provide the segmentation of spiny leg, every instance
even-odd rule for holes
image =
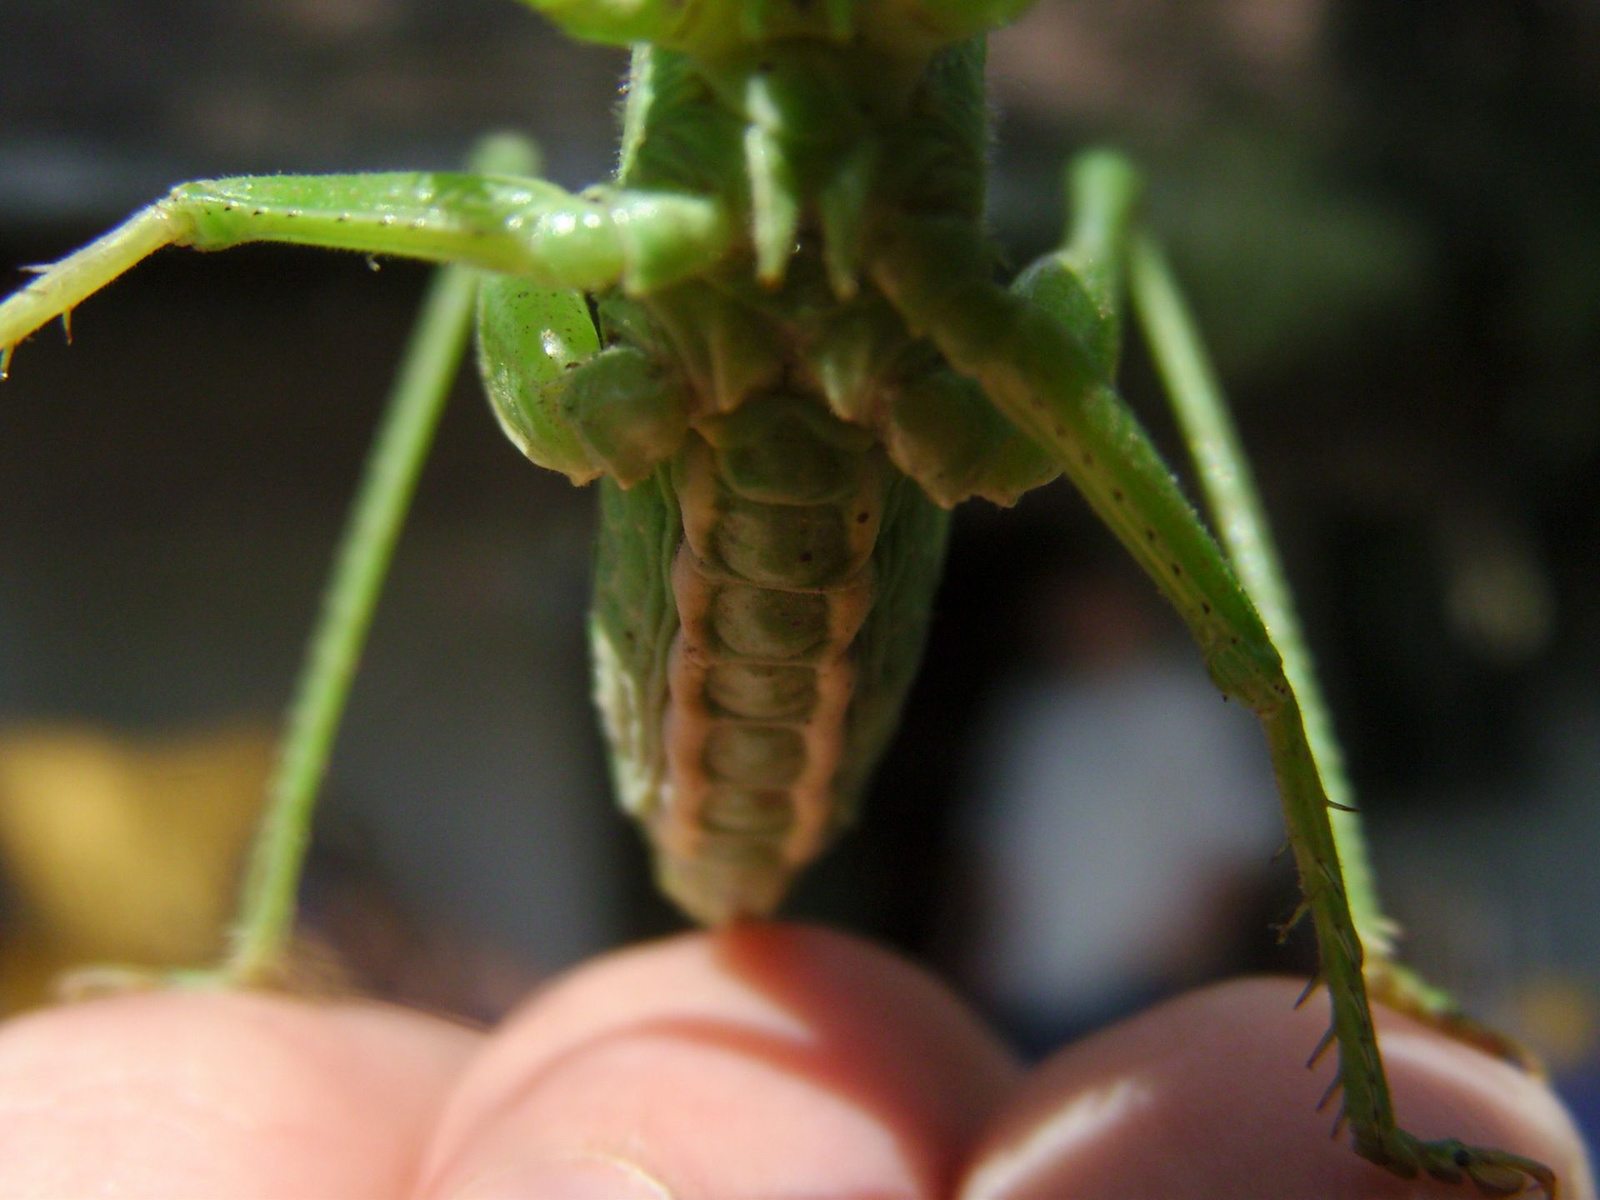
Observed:
[[[1205,347],[1162,250],[1148,234],[1130,238],[1128,264],[1130,296],[1191,453],[1215,528],[1284,660],[1284,668],[1304,712],[1307,733],[1332,810],[1329,814],[1355,926],[1366,952],[1363,973],[1371,995],[1486,1050],[1535,1070],[1538,1065],[1508,1038],[1467,1019],[1447,992],[1429,985],[1392,957],[1396,926],[1382,912],[1364,836],[1332,721],[1296,612],[1251,470]]]
[[[1451,1182],[1470,1177],[1480,1189],[1503,1194],[1519,1190],[1530,1179],[1553,1195],[1554,1179],[1546,1166],[1502,1151],[1465,1146],[1454,1140],[1424,1143],[1396,1127],[1361,970],[1362,952],[1340,867],[1328,805],[1294,691],[1265,626],[1227,561],[1108,377],[1120,302],[1115,296],[1132,216],[1131,175],[1106,170],[1093,188],[1066,256],[1027,273],[1012,294],[986,279],[982,245],[962,224],[929,218],[907,221],[887,238],[872,266],[873,277],[914,330],[931,338],[955,369],[977,380],[1006,417],[1050,451],[1102,519],[1174,605],[1198,642],[1215,683],[1257,713],[1265,730],[1307,906],[1316,930],[1340,1054],[1340,1082],[1358,1153],[1406,1177],[1422,1171]],[[1082,280],[1066,277],[1073,258],[1090,266]],[[1088,319],[1089,346],[1076,336]]]
[[[1332,811],[1330,817],[1355,927],[1368,956],[1367,975],[1373,975],[1373,959],[1387,960],[1392,951],[1393,924],[1381,912],[1364,838],[1340,748],[1255,484],[1252,471],[1205,350],[1161,249],[1147,236],[1134,236],[1127,250],[1130,296],[1196,466],[1198,478],[1219,537],[1283,659],[1284,670],[1302,707],[1307,734]]]
[[[1102,315],[1100,342],[1114,369],[1124,268],[1129,296],[1182,429],[1213,524],[1233,566],[1283,659],[1284,671],[1301,706],[1307,734],[1331,809],[1330,818],[1354,925],[1365,951],[1363,971],[1369,990],[1393,1006],[1427,1018],[1493,1052],[1520,1057],[1504,1038],[1469,1026],[1446,993],[1431,987],[1391,958],[1394,924],[1382,913],[1362,829],[1333,725],[1246,456],[1209,357],[1162,250],[1148,234],[1130,231],[1139,183],[1131,166],[1118,154],[1100,151],[1080,156],[1067,172],[1075,218],[1070,244],[1030,267],[1022,282],[1031,295],[1041,281],[1053,282],[1059,295],[1072,296],[1072,280]],[[1074,329],[1076,312],[1056,313]]]
[[[1148,234],[1139,233],[1128,241],[1128,267],[1131,298],[1193,458],[1210,511],[1233,565],[1278,648],[1304,716],[1305,736],[1329,803],[1328,818],[1354,926],[1365,953],[1363,975],[1369,992],[1393,1007],[1405,1010],[1489,1051],[1528,1064],[1525,1055],[1508,1040],[1463,1018],[1449,996],[1391,959],[1394,925],[1381,912],[1362,830],[1332,722],[1299,622],[1249,463],[1208,356],[1164,254]],[[1548,1192],[1555,1188],[1553,1176],[1541,1163],[1496,1152],[1494,1158],[1445,1141],[1436,1146],[1453,1152],[1454,1163],[1485,1191],[1519,1190],[1529,1176]],[[1388,1165],[1381,1146],[1375,1160]]]

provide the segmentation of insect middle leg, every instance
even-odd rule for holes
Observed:
[[[1220,690],[1254,711],[1264,726],[1308,913],[1317,933],[1322,974],[1330,995],[1344,1107],[1358,1153],[1407,1178],[1422,1172],[1453,1182],[1468,1177],[1484,1191],[1514,1193],[1530,1180],[1553,1193],[1554,1177],[1544,1165],[1500,1150],[1467,1146],[1453,1139],[1425,1142],[1398,1128],[1379,1054],[1362,968],[1363,952],[1330,818],[1330,807],[1296,693],[1274,641],[1250,596],[1111,381],[1120,327],[1122,266],[1133,238],[1136,185],[1130,171],[1113,160],[1102,160],[1080,190],[1076,229],[1065,250],[1028,270],[1010,293],[988,280],[982,246],[971,232],[951,221],[909,219],[892,234],[871,267],[874,279],[914,330],[930,338],[956,370],[978,381],[995,407],[1050,454],[1186,621]]]

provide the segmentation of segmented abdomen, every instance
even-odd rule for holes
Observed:
[[[945,516],[891,466],[869,433],[836,419],[813,396],[774,393],[748,399],[735,413],[703,421],[668,467],[628,493],[607,484],[593,625],[598,695],[611,738],[618,795],[650,831],[662,887],[693,915],[712,924],[773,909],[797,868],[812,860],[848,815],[890,730],[920,655],[942,553]]]

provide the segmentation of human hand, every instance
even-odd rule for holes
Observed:
[[[1470,1190],[1398,1180],[1359,1160],[1313,1108],[1332,1067],[1302,1068],[1326,1017],[1321,997],[1296,1013],[1292,980],[1245,980],[1190,994],[1071,1047],[1028,1077],[991,1033],[933,979],[897,958],[835,932],[781,925],[753,925],[642,946],[596,960],[554,983],[489,1034],[385,1006],[235,993],[146,993],[48,1011],[0,1027],[0,1199],[59,1200],[91,1196],[288,1200],[436,1197],[455,1200],[1040,1200],[1100,1197],[1467,1197]],[[1389,1014],[1380,1019],[1398,1108],[1412,1131],[1507,1146],[1553,1165],[1570,1200],[1593,1197],[1594,1187],[1578,1136],[1550,1093],[1521,1072]]]

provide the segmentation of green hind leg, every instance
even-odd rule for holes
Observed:
[[[393,551],[472,326],[480,272],[467,266],[442,267],[432,282],[393,387],[323,597],[321,614],[298,680],[257,840],[252,852],[226,957],[216,968],[171,973],[154,979],[137,969],[91,968],[68,977],[66,990],[80,994],[153,982],[190,986],[286,984],[297,972],[290,955],[299,883],[310,838],[314,806]],[[478,169],[503,173],[533,170],[534,150],[525,144],[497,138],[474,157]],[[132,262],[152,248],[120,231],[101,240]],[[64,287],[76,287],[70,269],[66,286],[48,274],[40,281],[48,304]]]
[[[1167,274],[1147,243],[1132,235],[1137,182],[1121,159],[1095,154],[1073,172],[1078,215],[1067,247],[1026,271],[1009,294],[986,280],[982,247],[957,225],[930,219],[907,223],[889,240],[873,266],[873,277],[915,330],[931,338],[957,370],[977,380],[999,411],[1048,451],[1188,624],[1220,689],[1256,712],[1265,730],[1304,896],[1304,910],[1312,919],[1334,1016],[1329,1038],[1339,1046],[1338,1086],[1357,1152],[1401,1176],[1473,1181],[1482,1191],[1509,1195],[1531,1182],[1553,1196],[1554,1176],[1544,1165],[1500,1150],[1467,1146],[1453,1140],[1424,1142],[1398,1128],[1380,1059],[1363,973],[1362,934],[1386,949],[1385,932],[1350,824],[1337,840],[1315,751],[1332,744],[1315,719],[1308,736],[1299,688],[1316,699],[1305,657],[1291,636],[1289,669],[1252,596],[1183,495],[1171,473],[1111,384],[1120,332],[1122,278],[1132,250],[1141,309],[1161,357],[1172,359],[1182,340],[1149,316]],[[1197,449],[1204,474],[1235,478],[1254,501],[1236,451],[1205,438]],[[1247,531],[1240,569],[1250,586],[1265,574],[1277,580],[1263,524]],[[1182,377],[1172,386],[1180,407],[1196,400],[1196,387]],[[1288,605],[1269,588],[1262,607],[1278,621]],[[1218,519],[1225,527],[1243,515],[1233,500],[1223,500]],[[1355,891],[1341,870],[1341,848],[1357,869]]]
[[[262,823],[250,859],[222,973],[226,982],[248,985],[279,983],[293,967],[288,954],[294,930],[298,891],[310,839],[315,804],[398,538],[471,330],[479,273],[464,266],[441,267],[431,282],[369,456],[322,601],[321,613],[296,685]]]
[[[315,804],[392,555],[471,327],[479,272],[452,265],[439,270],[432,280],[366,464],[363,480],[340,541],[318,620],[296,687],[224,960],[214,967],[154,973],[136,967],[100,966],[70,972],[60,985],[64,995],[78,997],[154,985],[185,987],[253,986],[317,988],[317,972],[294,962],[291,952],[298,892],[309,844]]]
[[[1251,597],[1283,659],[1286,674],[1301,705],[1307,734],[1331,808],[1329,814],[1356,931],[1366,952],[1363,973],[1371,996],[1422,1019],[1491,1053],[1532,1066],[1525,1052],[1508,1038],[1468,1020],[1446,992],[1430,986],[1392,957],[1395,926],[1382,912],[1360,822],[1330,714],[1300,626],[1246,456],[1202,342],[1163,254],[1152,238],[1141,236],[1130,239],[1128,267],[1130,296],[1191,453],[1208,510],[1243,587]]]
[[[1362,973],[1368,994],[1500,1056],[1522,1058],[1520,1050],[1503,1037],[1464,1018],[1446,992],[1430,987],[1392,958],[1394,926],[1382,913],[1359,819],[1351,805],[1352,791],[1313,661],[1305,642],[1249,464],[1203,345],[1163,254],[1154,240],[1142,235],[1131,238],[1127,260],[1132,301],[1195,463],[1203,495],[1232,565],[1282,656],[1284,672],[1301,707],[1305,738],[1328,802],[1326,817],[1342,874],[1352,925],[1364,951]],[[1479,1150],[1449,1141],[1421,1144],[1393,1127],[1369,1136],[1352,1116],[1358,1152],[1401,1173],[1413,1165],[1452,1182],[1468,1177],[1482,1190],[1492,1193],[1521,1190],[1528,1179],[1553,1194],[1555,1178],[1542,1164],[1504,1152]],[[1374,1047],[1370,1064],[1381,1075],[1381,1064]]]

